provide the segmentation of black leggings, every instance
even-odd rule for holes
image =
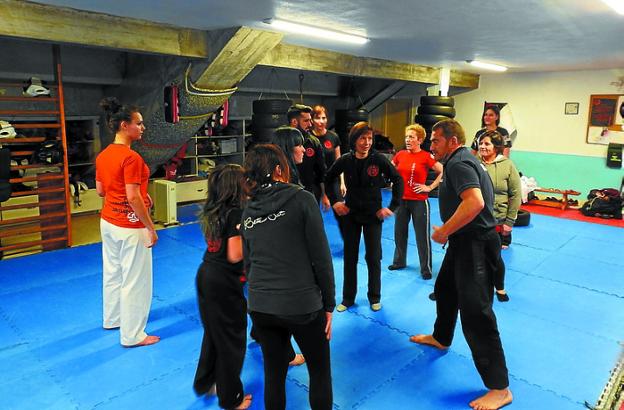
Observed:
[[[333,401],[330,359],[330,346],[325,334],[326,318],[324,310],[309,314],[286,316],[268,314],[251,311],[250,315],[263,353],[265,383],[264,388],[265,410],[281,410],[286,408],[285,382],[290,358],[289,348],[291,335],[295,339],[305,357],[310,380],[309,399],[311,410],[331,410]]]
[[[204,329],[202,345],[193,387],[197,394],[206,394],[212,385],[216,383],[219,406],[223,408],[233,408],[239,405],[244,397],[242,384],[240,376],[246,350],[247,306],[239,278],[233,273],[209,268],[203,262],[198,271],[196,280],[199,310]]]
[[[448,346],[452,343],[458,312],[461,316],[462,330],[469,346],[477,369],[486,387],[490,389],[503,389],[509,386],[505,357],[500,338],[495,315],[492,309],[494,275],[502,260],[500,256],[500,240],[496,231],[492,229],[482,233],[467,233],[453,236],[449,240],[449,245],[435,284],[437,316],[434,327],[433,337],[443,345]]]

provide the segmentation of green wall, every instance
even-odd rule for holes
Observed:
[[[512,150],[511,157],[520,172],[527,177],[534,177],[540,186],[546,188],[573,189],[581,192],[580,200],[586,200],[587,193],[594,188],[615,188],[619,189],[624,175],[624,169],[611,169],[606,166],[606,158],[524,151]]]

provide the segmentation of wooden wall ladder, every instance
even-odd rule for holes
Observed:
[[[44,84],[50,91],[50,95],[24,96],[22,92],[25,83],[0,83],[0,120],[9,121],[18,135],[13,138],[0,138],[0,146],[10,148],[12,163],[10,169],[12,173],[10,180],[12,187],[11,197],[6,201],[0,203],[0,256],[5,256],[57,249],[71,246],[71,222],[69,200],[70,192],[69,188],[62,70],[59,46],[53,46],[54,84]],[[38,161],[34,155],[42,144],[51,141],[59,141],[61,154],[60,161],[51,163]]]

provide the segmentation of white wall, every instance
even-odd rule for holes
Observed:
[[[519,132],[514,145],[514,150],[601,157],[606,157],[606,145],[586,144],[586,136],[590,94],[624,94],[624,86],[618,86],[624,78],[624,69],[576,71],[565,72],[482,74],[479,89],[455,96],[457,114],[456,119],[464,126],[469,144],[479,127],[484,101],[509,103]],[[579,115],[564,115],[564,106],[566,102],[579,102]]]

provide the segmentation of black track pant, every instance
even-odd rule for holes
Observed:
[[[461,316],[462,330],[472,353],[473,359],[485,385],[490,389],[502,389],[508,387],[508,374],[503,350],[497,326],[496,318],[492,309],[494,275],[500,259],[500,240],[496,231],[492,229],[482,233],[468,233],[457,235],[449,240],[449,246],[435,284],[437,312],[433,335],[435,339],[443,345],[450,346],[452,342],[458,311]]]
[[[357,267],[360,239],[363,232],[365,247],[365,258],[368,269],[368,291],[367,296],[370,304],[381,302],[381,260],[382,256],[381,239],[382,225],[381,221],[375,221],[365,224],[360,223],[352,215],[348,214],[342,217],[343,234],[344,242],[344,264],[343,305],[350,306],[354,304],[357,291]]]
[[[286,406],[285,382],[290,358],[288,351],[291,335],[295,339],[305,357],[310,380],[309,399],[311,410],[328,410],[332,409],[333,396],[331,374],[329,342],[326,338],[325,330],[326,322],[325,311],[320,311],[303,315],[281,316],[251,311],[250,315],[263,353],[265,385],[264,390],[265,410],[283,410]]]
[[[199,360],[193,387],[197,394],[205,394],[216,383],[219,406],[226,409],[233,408],[239,405],[244,397],[240,374],[243,364],[246,349],[247,307],[240,281],[234,274],[217,270],[207,269],[206,264],[202,264],[199,269],[196,280],[200,315],[204,328],[204,333]]]
[[[402,200],[400,205],[395,211],[395,227],[394,231],[395,245],[393,264],[399,266],[405,266],[407,261],[407,247],[409,223],[411,218],[415,233],[419,258],[421,275],[432,274],[432,257],[430,233],[430,221],[429,204],[428,200],[421,201],[411,200]]]

